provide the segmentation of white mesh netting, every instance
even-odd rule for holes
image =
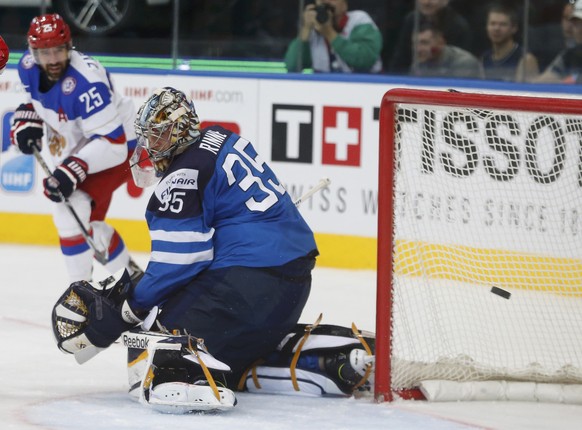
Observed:
[[[393,389],[412,388],[425,379],[464,381],[497,379],[562,383],[582,382],[582,116],[551,114],[536,112],[404,104],[398,104],[395,135],[396,163],[394,198],[394,273],[391,360]],[[490,292],[494,286],[510,294],[509,298]]]

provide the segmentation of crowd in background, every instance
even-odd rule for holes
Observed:
[[[380,36],[371,43],[378,57],[371,68],[360,57],[353,67],[344,63],[338,51],[349,52],[350,47],[330,39],[331,26],[324,31],[328,34],[319,41],[321,47],[332,47],[332,60],[343,66],[317,69],[318,61],[310,65],[310,58],[301,57],[299,66],[305,68],[311,65],[315,71],[328,71],[416,76],[458,77],[524,82],[578,82],[578,69],[582,69],[582,47],[578,49],[577,32],[582,43],[582,0],[576,9],[576,0],[490,0],[477,2],[469,0],[315,0],[316,3],[345,4],[349,12],[361,12],[367,15]],[[304,12],[314,0],[280,1],[260,0],[195,0],[180,2],[179,55],[193,58],[216,58],[285,60],[289,71],[299,71],[297,65],[288,62],[289,49],[299,38],[304,44],[315,43],[306,32]],[[74,35],[78,48],[89,53],[117,53],[130,48],[135,55],[167,55],[170,50],[172,13],[170,0],[165,8],[150,8],[121,33],[104,37],[87,37]],[[28,25],[27,16],[16,15],[7,8],[0,8],[0,21],[2,32],[12,49],[19,50],[18,39],[5,34],[20,31],[24,41],[24,32],[17,28],[20,19],[23,29]],[[353,30],[349,25],[347,30],[334,29],[340,35]],[[371,31],[364,31],[363,39],[370,38]],[[122,40],[140,41],[132,46]],[[291,57],[298,60],[296,51]]]

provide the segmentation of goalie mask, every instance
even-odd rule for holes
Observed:
[[[138,146],[131,160],[132,173],[137,185],[143,187],[149,185],[147,178],[154,176],[159,179],[167,169],[175,155],[180,154],[189,146],[196,142],[200,134],[200,122],[192,102],[188,101],[185,93],[170,87],[165,87],[156,90],[152,96],[140,107],[134,124],[138,140]],[[146,159],[152,160],[153,168],[147,164]]]

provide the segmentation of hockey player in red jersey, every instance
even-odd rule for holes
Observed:
[[[138,277],[141,271],[131,259],[122,239],[115,229],[104,221],[115,190],[132,178],[126,165],[137,143],[133,126],[135,109],[132,101],[116,93],[107,72],[96,60],[73,49],[70,28],[59,14],[48,14],[33,18],[27,35],[28,49],[23,55],[18,65],[19,77],[27,93],[28,102],[20,105],[15,111],[11,131],[12,142],[25,154],[33,154],[38,157],[44,143],[43,157],[50,157],[54,170],[43,182],[45,196],[54,202],[53,220],[59,235],[60,245],[71,281],[90,280],[92,276],[93,258],[95,254],[111,274],[125,267]]]

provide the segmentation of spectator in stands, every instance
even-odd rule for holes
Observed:
[[[410,69],[413,62],[412,56],[413,52],[412,44],[414,31],[416,25],[421,26],[428,22],[440,29],[448,43],[463,49],[470,51],[472,46],[472,33],[469,25],[466,19],[449,6],[449,0],[417,0],[417,10],[413,10],[405,17],[400,31],[389,67],[390,72],[396,74],[407,74]],[[419,14],[417,22],[416,11]]]
[[[425,23],[419,26],[415,42],[417,63],[411,67],[411,74],[416,76],[482,78],[483,74],[482,68],[478,59],[471,53],[457,46],[448,45],[442,31],[437,27],[429,23]]]
[[[500,3],[495,3],[488,9],[486,31],[492,47],[483,53],[481,60],[486,79],[490,79],[510,81],[528,81],[540,74],[536,57],[529,53],[525,53],[520,44],[516,42],[514,38],[518,30],[518,20],[516,12],[512,9]]]
[[[547,67],[562,50],[569,48],[574,47],[576,44],[573,34],[573,24],[570,19],[574,6],[574,0],[561,0],[560,21],[545,22],[544,24],[535,26],[530,26],[528,48],[537,59],[541,70],[545,70]]]
[[[573,35],[576,45],[566,49],[556,56],[552,62],[539,77],[535,78],[532,82],[545,83],[582,83],[582,0],[576,0],[570,18],[572,25]]]
[[[574,8],[574,0],[569,0],[565,4],[562,11],[561,23],[561,27],[563,40],[563,46],[566,48],[570,48],[576,46],[576,41],[574,36],[574,32],[573,23],[571,19]]]
[[[382,36],[377,26],[366,12],[360,10],[348,11],[348,0],[316,0],[315,4],[311,3],[305,6],[299,36],[291,42],[285,55],[285,63],[288,71],[293,72],[300,71],[305,68],[312,68],[317,72],[374,73],[382,72],[382,64],[380,56],[382,48]]]

